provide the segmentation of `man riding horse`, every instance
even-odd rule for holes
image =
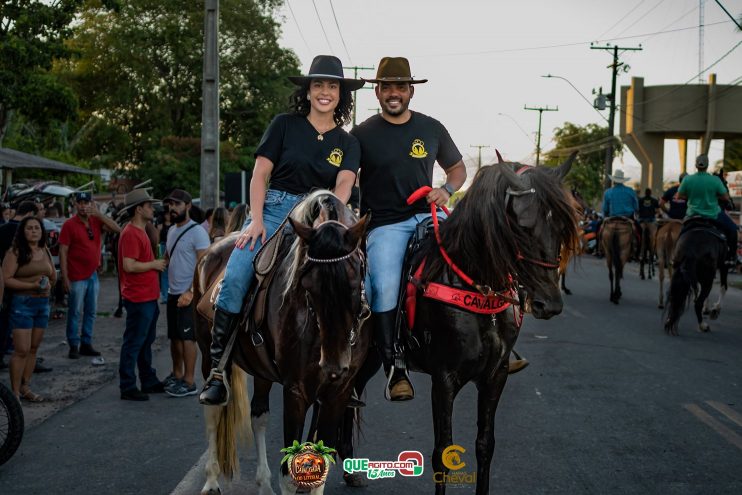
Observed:
[[[708,219],[725,235],[727,242],[727,266],[734,268],[736,264],[736,257],[738,230],[734,222],[719,205],[719,201],[724,202],[729,201],[729,195],[721,180],[717,177],[707,172],[709,162],[706,154],[700,154],[696,160],[697,173],[686,177],[679,187],[677,195],[680,199],[687,199],[687,209],[686,218],[697,217]]]

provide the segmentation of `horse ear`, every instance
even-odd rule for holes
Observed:
[[[579,151],[573,151],[570,155],[566,160],[555,169],[560,180],[563,180],[569,172],[574,161]]]
[[[365,235],[367,228],[371,218],[371,213],[369,212],[362,217],[358,222],[349,228],[345,234],[345,238],[349,245],[356,246],[361,238]]]
[[[299,237],[306,242],[309,242],[312,238],[314,234],[314,229],[311,227],[306,225],[301,222],[289,217],[288,219],[294,230]]]
[[[526,187],[521,178],[515,172],[509,164],[502,164],[498,165],[500,171],[507,179],[509,183],[514,189],[518,190]]]
[[[503,157],[502,156],[499,151],[499,150],[495,149],[498,160],[498,163],[504,163]]]

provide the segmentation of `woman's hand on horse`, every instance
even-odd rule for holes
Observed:
[[[450,198],[450,196],[446,190],[442,188],[433,188],[430,192],[426,197],[427,204],[435,203],[437,207],[442,207],[447,203]]]
[[[235,244],[237,248],[244,249],[248,242],[250,243],[249,249],[254,251],[255,244],[259,236],[262,244],[265,242],[266,232],[264,225],[262,221],[252,221],[248,227],[240,234]]]

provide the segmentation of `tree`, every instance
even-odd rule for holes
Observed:
[[[566,121],[562,127],[557,127],[554,132],[555,149],[547,152],[545,163],[549,165],[556,165],[560,163],[574,150],[578,149],[579,153],[565,182],[569,186],[576,189],[589,204],[595,205],[602,199],[605,157],[605,148],[612,138],[608,134],[608,128],[591,123],[583,127]],[[621,145],[614,142],[614,153],[619,154],[621,150]]]
[[[80,125],[90,129],[78,145],[89,152],[100,149],[108,165],[139,165],[154,159],[164,139],[200,137],[203,40],[203,3],[190,0],[120,0],[120,10],[112,12],[91,1],[83,11],[69,47],[80,53],[80,57],[60,65],[59,74],[74,87],[80,99]],[[281,3],[276,0],[221,0],[220,5],[220,44],[221,140],[231,142],[238,154],[251,155],[270,119],[285,108],[291,88],[285,76],[298,73],[298,61],[294,54],[278,45],[279,27],[270,14]],[[117,135],[113,144],[104,137]]]
[[[723,162],[724,171],[737,171],[742,170],[742,139],[737,139],[735,140],[727,140],[725,144]]]
[[[51,2],[28,0],[3,0],[0,10],[0,146],[5,135],[14,112],[21,112],[28,119],[43,126],[55,119],[64,120],[75,114],[77,102],[74,92],[50,73],[54,61],[71,57],[71,52],[64,42],[72,35],[71,23],[85,0],[58,0]],[[106,8],[115,7],[115,0],[104,0],[101,6]]]

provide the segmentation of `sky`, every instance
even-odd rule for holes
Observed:
[[[446,127],[463,155],[472,176],[478,160],[475,145],[491,146],[481,150],[483,164],[495,162],[495,146],[507,159],[535,164],[535,140],[539,112],[524,110],[524,106],[559,108],[557,112],[543,112],[541,147],[546,151],[553,148],[553,130],[567,121],[580,125],[606,123],[608,111],[598,112],[592,107],[593,91],[602,86],[604,93],[610,93],[612,52],[590,49],[590,42],[636,48],[640,44],[644,50],[624,52],[619,59],[630,67],[619,75],[618,86],[630,84],[631,77],[644,77],[644,85],[682,84],[699,78],[699,0],[509,0],[287,0],[276,16],[282,27],[281,45],[296,52],[305,74],[315,54],[335,54],[348,66],[376,67],[383,56],[403,56],[409,59],[414,77],[427,78],[430,82],[417,86],[410,108],[439,119]],[[741,33],[714,0],[706,0],[704,8],[703,69],[715,62],[742,40]],[[729,84],[742,77],[742,46],[738,46],[709,71],[717,74],[717,84]],[[378,103],[372,89],[358,90],[357,119],[359,123],[375,113]],[[665,141],[665,180],[676,178],[680,169],[677,141]],[[639,163],[626,147],[623,157],[615,160],[614,169],[622,167],[627,175],[639,179]],[[742,0],[721,0],[722,5],[734,16],[742,14]],[[709,153],[712,164],[723,156],[723,141],[714,140]],[[690,161],[698,145],[694,140],[687,147]],[[540,77],[549,73],[568,79],[575,88],[562,79]],[[374,77],[375,70],[359,71],[359,76]],[[444,181],[440,169],[434,179],[435,185]],[[618,135],[619,115],[617,111],[615,127]],[[352,71],[346,70],[346,77],[352,77]]]

